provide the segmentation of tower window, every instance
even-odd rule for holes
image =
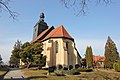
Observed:
[[[56,41],[56,53],[58,53],[58,45],[59,47],[58,41]]]
[[[35,31],[36,33],[36,28]]]

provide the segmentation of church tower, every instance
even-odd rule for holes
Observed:
[[[41,13],[40,15],[40,19],[36,24],[34,27],[33,39],[34,39],[41,33],[45,30],[48,29],[47,23],[45,22],[44,21],[44,17],[45,19],[44,13]]]

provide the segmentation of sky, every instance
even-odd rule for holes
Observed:
[[[4,62],[8,62],[11,54],[11,52],[16,41],[18,40],[22,41],[22,43],[29,41],[29,42],[32,40],[33,36],[33,29],[34,25],[38,22],[40,13],[43,12],[44,12],[45,16],[45,23],[46,21],[49,27],[54,26],[55,28],[61,25],[63,25],[65,28],[74,39],[76,44],[76,46],[81,56],[83,57],[85,53],[86,49],[87,46],[91,46],[93,50],[93,54],[95,55],[99,55],[103,56],[105,51],[104,49],[107,39],[109,35],[116,44],[119,53],[120,51],[120,2],[119,0],[115,0],[109,5],[95,4],[92,2],[88,5],[88,9],[86,14],[87,15],[83,16],[82,15],[76,16],[74,10],[71,8],[65,8],[65,6],[59,1],[61,0],[29,0],[29,3],[28,0],[12,0],[9,5],[11,9],[12,10],[20,14],[18,15],[17,20],[18,21],[13,21],[12,18],[9,18],[9,14],[5,11],[0,12],[0,53]]]

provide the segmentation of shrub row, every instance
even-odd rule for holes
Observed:
[[[61,76],[70,75],[77,75],[81,73],[77,70],[57,70],[59,71],[55,71],[55,73],[57,76]]]
[[[81,72],[92,72],[94,70],[87,68],[89,69],[85,68],[78,68],[77,70]]]
[[[65,74],[72,75],[76,75],[80,74],[80,71],[76,70],[63,70],[64,75]]]
[[[66,66],[58,65],[57,68],[59,70],[63,69],[64,70],[68,70],[69,68],[69,70],[73,69],[73,65]],[[75,65],[75,69],[79,68],[80,66],[81,65],[77,64]]]

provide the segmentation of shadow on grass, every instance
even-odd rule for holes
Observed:
[[[45,76],[30,76],[32,77],[24,78],[8,78],[0,79],[1,80],[28,80],[40,78],[48,78]]]
[[[39,78],[47,78],[47,76],[30,76],[32,77],[28,77],[27,80]]]
[[[8,78],[6,79],[1,79],[4,80],[29,80],[31,79],[27,79],[23,78],[25,79],[21,78]]]
[[[9,71],[21,70],[20,68],[9,68]]]

